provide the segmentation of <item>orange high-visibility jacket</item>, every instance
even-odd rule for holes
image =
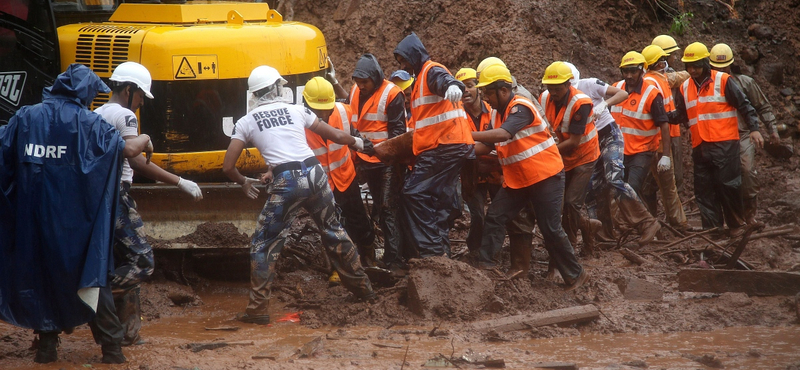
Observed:
[[[555,141],[549,133],[547,125],[543,121],[533,103],[525,98],[518,96],[513,96],[501,118],[499,128],[511,112],[516,112],[515,107],[522,104],[527,107],[533,112],[534,118],[531,123],[519,131],[510,139],[501,143],[495,143],[504,178],[503,186],[515,189],[524,188],[555,175],[564,169],[564,165],[556,145]]]
[[[370,140],[373,144],[377,144],[388,139],[388,124],[387,107],[390,102],[394,100],[397,94],[402,94],[402,90],[394,84],[385,79],[380,86],[376,87],[375,91],[372,95],[364,104],[360,112],[354,115],[352,120],[355,126],[363,136]],[[360,88],[354,84],[350,96],[350,105],[354,112],[358,112]],[[375,163],[381,162],[377,157],[368,155],[363,153],[356,153],[360,158],[368,162]]]
[[[611,113],[623,134],[625,156],[643,152],[657,152],[661,143],[660,128],[654,122],[650,113],[650,109],[653,101],[659,93],[657,85],[653,81],[645,80],[642,84],[640,92],[629,92],[629,96],[625,101],[611,107]],[[625,90],[625,80],[616,83],[615,87]]]
[[[712,70],[710,83],[705,84],[699,94],[692,78],[686,80],[681,87],[689,123],[693,147],[697,147],[701,142],[715,142],[733,140],[739,140],[737,109],[728,103],[724,94],[729,75],[725,73]]]
[[[448,70],[442,65],[429,60],[424,63],[413,89],[411,110],[414,121],[415,131],[413,137],[413,152],[415,156],[423,152],[437,147],[441,144],[474,144],[466,114],[460,101],[454,104],[437,95],[429,90],[427,84],[427,74],[431,67],[436,66]]]
[[[645,79],[656,83],[658,88],[662,95],[663,103],[666,113],[674,112],[676,108],[674,99],[670,85],[666,75],[656,71],[648,71],[644,76]],[[680,137],[680,125],[676,125],[670,124],[669,127],[670,137]]]
[[[549,96],[549,91],[543,91],[540,96],[540,104],[544,107],[547,120],[553,124],[553,129],[560,141],[568,140],[571,135],[569,132],[569,126],[572,119],[582,105],[588,105],[592,106],[591,98],[570,85],[568,96],[568,104],[557,112],[556,105]],[[566,172],[576,167],[596,160],[600,157],[599,142],[593,119],[586,124],[584,133],[580,140],[579,144],[573,151],[568,154],[562,154]]]
[[[486,111],[481,114],[480,118],[479,127],[475,127],[475,123],[470,119],[468,119],[472,131],[486,131],[495,128],[499,117],[498,112],[492,108],[489,104],[482,100],[482,104]],[[502,174],[501,170],[479,173],[478,183],[502,184]],[[489,167],[495,168],[499,168],[499,163],[496,154],[488,154],[479,156],[478,160],[483,163],[487,163]]]
[[[308,144],[328,175],[329,184],[331,188],[343,192],[349,187],[355,178],[356,173],[349,147],[345,145],[329,142],[310,130],[306,129],[306,136]],[[327,123],[334,128],[342,130],[349,134],[351,125],[350,121],[352,113],[350,107],[345,104],[337,102],[333,111]]]

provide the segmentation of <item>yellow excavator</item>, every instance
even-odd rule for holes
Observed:
[[[149,235],[164,242],[155,243],[160,248],[203,248],[205,243],[196,243],[184,237],[194,232],[199,224],[209,222],[232,222],[241,233],[249,235],[254,231],[257,214],[263,205],[263,199],[251,201],[242,194],[239,186],[230,183],[220,170],[234,123],[247,112],[247,77],[255,66],[268,65],[277,69],[288,82],[289,98],[295,103],[301,98],[303,85],[311,78],[324,75],[328,67],[326,42],[320,30],[308,24],[283,20],[281,15],[264,2],[158,0],[2,0],[0,6],[0,125],[4,124],[19,107],[41,100],[41,90],[72,62],[86,65],[106,80],[116,66],[126,61],[139,62],[148,68],[153,78],[152,91],[155,97],[138,111],[141,132],[151,136],[156,152],[151,159],[164,169],[199,183],[204,194],[203,201],[194,202],[176,188],[135,178],[131,193],[137,201]],[[257,150],[249,148],[244,150],[237,165],[244,172],[255,173],[265,170],[265,165]],[[92,110],[107,101],[109,95],[99,95],[92,105]]]

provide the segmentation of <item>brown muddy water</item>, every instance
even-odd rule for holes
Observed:
[[[293,311],[278,309],[271,313],[274,323],[267,327],[239,323],[232,318],[246,305],[246,287],[238,283],[207,288],[199,294],[204,304],[196,307],[176,308],[176,314],[145,322],[142,331],[146,344],[123,349],[130,362],[123,365],[100,365],[100,348],[92,343],[91,334],[86,326],[80,327],[70,336],[63,335],[57,363],[42,365],[32,363],[33,351],[28,350],[32,334],[5,324],[0,324],[0,369],[198,369],[378,369],[423,368],[428,360],[441,354],[446,357],[483,356],[505,360],[506,369],[529,369],[542,362],[560,362],[575,363],[582,369],[617,369],[639,364],[658,369],[705,369],[723,366],[727,369],[785,369],[800,362],[800,327],[732,327],[710,332],[684,332],[653,334],[578,334],[574,336],[501,342],[483,341],[462,326],[438,328],[447,335],[429,337],[432,327],[326,327],[313,330],[297,323],[274,321]],[[188,347],[189,343],[213,343],[230,342],[228,347],[193,352]],[[321,338],[315,352],[305,359],[298,355],[297,350],[317,338]],[[239,327],[236,331],[205,330],[219,327]],[[257,355],[276,359],[252,359]]]

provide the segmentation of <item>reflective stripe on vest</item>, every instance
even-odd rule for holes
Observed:
[[[360,113],[353,115],[354,119],[353,122],[363,136],[376,144],[389,139],[387,110],[389,102],[397,96],[397,94],[403,94],[396,85],[388,81],[384,80],[380,86],[377,86],[374,92],[361,108]],[[359,89],[356,84],[352,90],[350,99],[354,110],[360,103]],[[371,163],[381,163],[377,157],[367,155],[363,153],[356,153],[360,158]]]
[[[616,105],[611,108],[612,115],[618,124],[623,135],[624,143],[624,155],[631,155],[643,152],[653,152],[657,151],[661,142],[661,128],[653,121],[650,109],[653,101],[660,92],[657,81],[650,79],[642,80],[642,87],[643,93],[630,92],[628,98],[620,104]],[[626,90],[624,80],[613,85],[622,90]],[[631,103],[636,104],[636,111],[623,108],[628,107]]]
[[[549,98],[549,91],[546,95],[543,91],[540,97],[548,120],[556,123],[554,127],[557,131],[556,134],[561,141],[567,140],[575,134],[570,133],[570,125],[573,118],[580,106],[591,105],[591,98],[574,87],[569,86],[565,97],[569,99],[566,105],[563,109],[559,109],[556,103]],[[595,139],[597,135],[593,120],[589,116],[582,134],[576,147],[568,153],[562,153],[561,155],[564,162],[565,170],[568,171],[576,167],[593,161],[599,158],[600,153],[599,148],[599,142]]]
[[[442,122],[459,117],[463,117],[466,118],[466,112],[462,109],[456,109],[431,117],[426,118],[421,120],[417,120],[415,125],[415,129],[419,129]]]
[[[622,107],[622,103],[615,105],[611,107],[611,113],[620,113],[628,117],[639,120],[651,120],[652,116],[648,113],[644,113],[645,103],[649,100],[649,96],[653,90],[658,90],[655,85],[649,85],[646,89],[642,95],[636,111],[627,110]],[[624,81],[620,81],[614,86],[624,90],[623,85],[624,87]]]

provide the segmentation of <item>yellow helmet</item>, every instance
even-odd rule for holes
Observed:
[[[497,81],[504,81],[510,84],[513,82],[510,71],[504,65],[500,64],[495,64],[486,66],[484,70],[480,73],[479,77],[479,81],[476,87],[483,87],[491,84]]]
[[[314,77],[306,83],[303,92],[303,96],[308,105],[309,106],[314,109],[321,110],[329,110],[334,108],[335,104],[335,94],[332,84],[322,77]]]
[[[469,79],[477,79],[477,71],[471,68],[462,68],[454,75],[457,80],[462,82]]]
[[[642,65],[646,68],[647,63],[643,55],[635,51],[630,51],[624,55],[620,64],[619,68],[635,66]]]
[[[645,60],[648,67],[654,65],[660,58],[670,55],[664,51],[660,46],[656,45],[649,45],[643,49],[641,53]]]
[[[560,61],[556,61],[549,65],[546,69],[544,75],[542,79],[542,83],[548,85],[556,85],[561,84],[570,80],[574,76],[572,70],[566,63]]]
[[[732,64],[734,60],[732,49],[727,44],[722,43],[714,45],[710,52],[710,64],[715,67],[722,68],[726,67]]]
[[[687,46],[681,59],[682,62],[689,63],[701,60],[705,58],[709,57],[710,54],[707,47],[703,44],[699,42],[695,42]]]
[[[498,64],[502,65],[503,67],[507,67],[505,63],[500,59],[496,57],[489,57],[484,59],[484,60],[480,62],[476,70],[476,73],[478,77],[482,71],[486,68],[491,65]]]
[[[653,39],[652,44],[660,47],[667,53],[671,53],[679,49],[679,48],[675,40],[671,36],[667,35],[659,35]]]

